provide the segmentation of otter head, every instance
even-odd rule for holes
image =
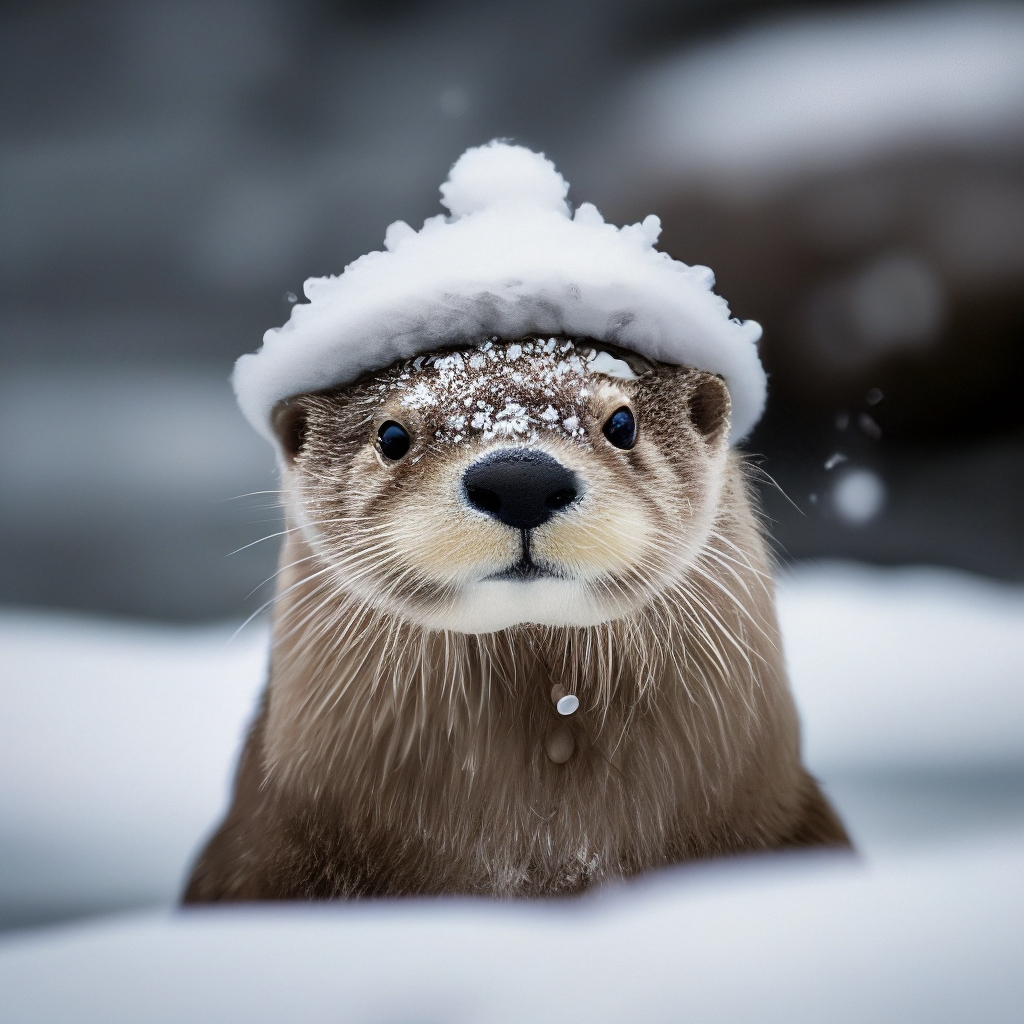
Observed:
[[[290,398],[276,406],[273,423],[285,458],[284,487],[289,515],[317,556],[332,588],[426,628],[482,634],[526,623],[584,627],[631,614],[668,589],[688,571],[714,527],[727,462],[730,401],[723,379],[705,372],[655,364],[600,342],[532,337],[445,350],[390,367],[344,387]]]

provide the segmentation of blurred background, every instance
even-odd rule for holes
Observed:
[[[542,3],[445,0],[175,2],[4,3],[0,16],[0,602],[184,621],[234,616],[258,606],[276,558],[276,541],[229,553],[277,529],[273,498],[274,476],[270,451],[241,421],[226,383],[234,359],[286,318],[305,277],[332,273],[381,243],[387,223],[400,218],[416,225],[440,211],[437,186],[464,147],[505,136],[548,153],[571,183],[570,200],[591,201],[619,224],[656,211],[665,222],[661,246],[683,261],[711,265],[736,316],[761,320],[771,384],[768,414],[747,446],[776,484],[761,487],[783,560],[841,554],[880,563],[932,563],[1024,580],[1024,6],[779,3],[762,0],[546,0]]]
[[[351,259],[381,246],[387,224],[440,213],[438,186],[461,151],[498,136],[544,151],[571,182],[570,201],[593,201],[609,221],[660,214],[663,248],[685,262],[711,265],[735,315],[763,323],[769,410],[747,448],[781,560],[797,572],[809,559],[966,570],[989,581],[891,589],[885,577],[809,576],[786,600],[787,641],[813,742],[815,698],[802,682],[833,671],[859,642],[844,693],[819,712],[848,723],[865,672],[881,701],[913,675],[927,647],[930,676],[893,706],[900,723],[929,715],[930,679],[949,671],[945,719],[917,762],[830,776],[844,810],[876,837],[960,821],[1023,821],[1022,711],[1006,711],[1006,694],[1022,691],[1020,591],[990,582],[1024,582],[1024,4],[778,2],[774,0],[205,0],[0,5],[0,668],[5,671],[7,811],[0,807],[0,927],[173,898],[185,857],[218,811],[241,716],[260,680],[264,635],[259,633],[235,666],[182,651],[137,630],[189,626],[188,651],[222,651],[223,637],[197,630],[208,622],[241,619],[268,598],[280,526],[271,449],[246,426],[227,384],[233,361],[286,319],[306,277],[339,272]],[[138,712],[130,683],[186,687],[193,709],[231,678],[215,741],[179,703],[147,705],[147,735],[125,716]],[[957,742],[984,651],[1003,651],[982,720],[1004,730],[986,762],[987,729],[952,768],[942,760]],[[166,755],[211,764],[199,806],[174,820],[159,809],[181,801],[182,776],[137,769],[164,737]],[[54,824],[101,763],[122,790],[101,789],[113,818],[83,810],[77,839]],[[965,633],[963,608],[999,608]],[[77,891],[53,880],[95,870]],[[96,736],[70,741],[86,715]]]

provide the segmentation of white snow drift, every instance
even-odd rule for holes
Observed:
[[[275,403],[289,396],[351,381],[362,373],[446,345],[534,333],[584,336],[622,346],[663,362],[691,366],[724,376],[733,401],[732,439],[741,440],[758,420],[764,405],[766,380],[755,345],[762,331],[756,322],[731,320],[726,301],[712,292],[714,278],[709,268],[688,266],[653,248],[661,230],[657,216],[621,228],[606,223],[594,205],[585,202],[571,215],[566,199],[568,185],[549,160],[522,147],[496,142],[465,152],[440,190],[451,217],[430,217],[418,232],[400,220],[386,229],[385,249],[359,257],[338,276],[308,279],[303,287],[309,302],[296,305],[286,326],[267,331],[261,350],[238,359],[233,381],[242,411],[259,432],[273,441],[268,417]]]
[[[1016,833],[966,849],[935,851],[867,866],[841,854],[740,859],[664,872],[660,876],[576,902],[499,903],[463,900],[361,902],[321,907],[286,905],[154,914],[24,937],[0,950],[0,986],[5,1024],[398,1024],[633,1024],[864,1024],[1019,1024],[1024,1006],[1024,972],[1020,971],[1024,933],[1024,834]]]

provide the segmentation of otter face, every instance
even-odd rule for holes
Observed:
[[[687,572],[713,528],[726,471],[730,403],[724,381],[708,373],[653,364],[601,342],[525,338],[420,356],[338,389],[291,398],[275,409],[275,425],[286,459],[284,486],[289,514],[321,561],[330,585],[422,627],[483,634],[525,623],[582,627],[624,616],[644,606]]]

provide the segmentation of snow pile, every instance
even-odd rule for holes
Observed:
[[[969,1021],[1018,1022],[1024,1009],[1024,833],[970,849],[921,854],[867,867],[844,854],[743,858],[675,870],[576,902],[517,904],[449,900],[209,909],[115,921],[43,934],[0,946],[0,987],[6,1024],[61,1021],[65,1024],[252,1024],[290,1022],[470,1022],[474,1024],[670,1022],[816,1024],[823,1021],[934,1024]]]
[[[247,630],[233,640],[231,627],[177,628],[130,625],[70,616],[6,611],[0,615],[0,907],[0,928],[32,920],[174,901],[179,895],[183,872],[199,841],[222,812],[245,724],[252,714],[265,671],[267,636],[262,629]]]
[[[713,275],[707,268],[686,266],[654,248],[661,229],[657,216],[620,228],[606,223],[593,204],[583,203],[572,216],[565,200],[568,185],[549,160],[524,148],[497,142],[465,152],[440,190],[452,217],[430,217],[419,232],[399,220],[386,229],[385,251],[369,253],[350,264],[340,276],[307,279],[304,289],[308,302],[295,305],[287,325],[267,331],[260,351],[239,358],[233,379],[240,406],[253,427],[273,441],[268,417],[277,400],[351,381],[364,372],[446,346],[481,342],[494,337],[513,340],[529,334],[578,336],[613,343],[659,361],[691,366],[723,375],[729,385],[733,406],[732,439],[741,440],[758,420],[764,405],[766,381],[755,346],[762,330],[755,322],[732,320],[725,300],[713,293]]]
[[[645,76],[633,89],[622,118],[638,152],[646,154],[655,174],[696,176],[712,187],[737,182],[747,186],[786,178],[791,172],[815,171],[892,152],[911,152],[932,144],[968,146],[993,139],[1016,140],[1024,109],[1024,13],[1019,4],[975,3],[924,5],[826,13],[760,24],[691,50]]]
[[[839,771],[861,770],[974,768],[1024,763],[1024,587],[996,582],[957,571],[926,567],[882,569],[853,564],[806,564],[778,581],[778,610],[792,688],[802,715],[805,757],[815,771],[827,777]]]

